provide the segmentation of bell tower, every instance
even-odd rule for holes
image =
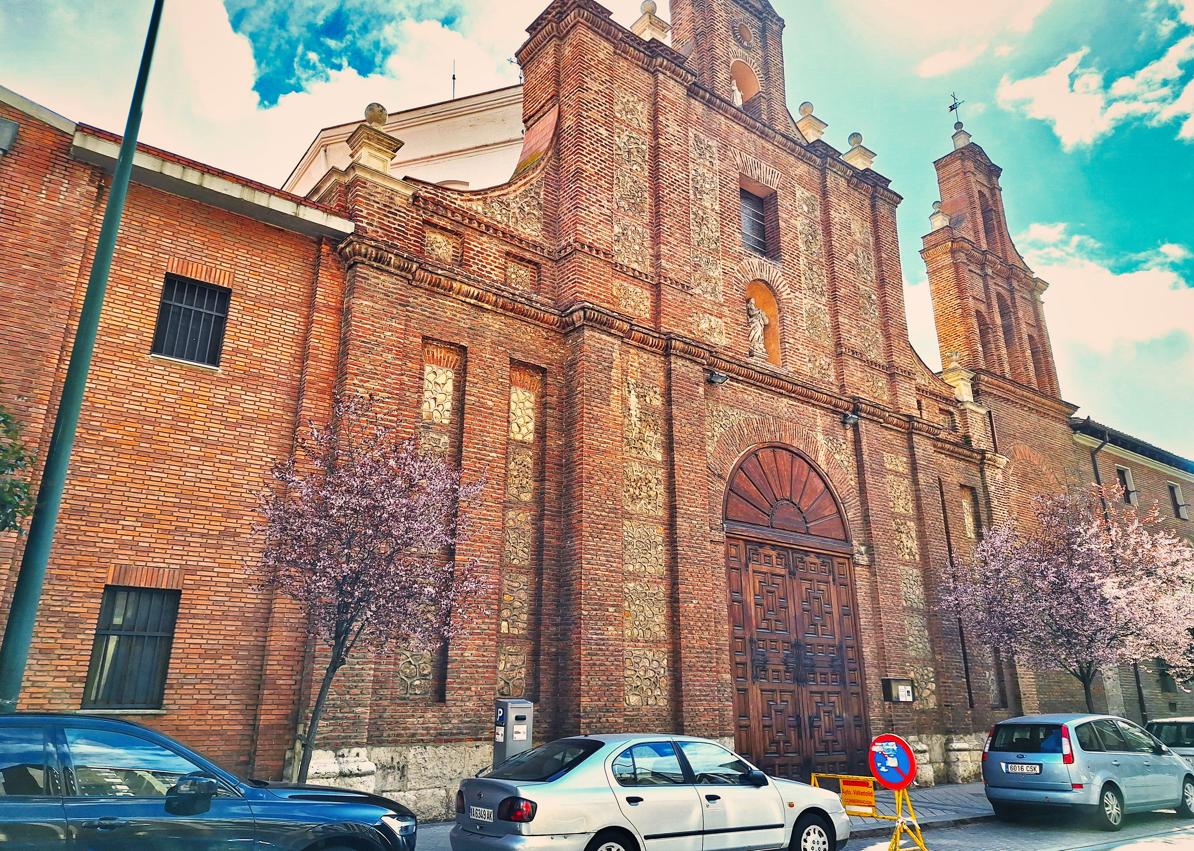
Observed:
[[[782,38],[784,22],[767,0],[671,0],[672,47],[688,57],[689,64],[697,71],[699,82],[720,98],[734,104],[757,119],[774,127],[789,130],[793,123],[786,106]]]
[[[1034,275],[1015,246],[1007,226],[999,178],[1002,172],[958,121],[954,126],[953,150],[935,162],[940,195],[930,218],[931,232],[924,237],[921,255],[927,267],[942,361],[999,375],[1057,398],[1060,393],[1041,297],[1049,284]]]

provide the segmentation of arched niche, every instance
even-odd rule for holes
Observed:
[[[735,87],[741,99],[740,106],[744,106],[760,93],[761,87],[758,76],[752,67],[741,59],[735,59],[730,65],[730,73]]]
[[[780,325],[779,306],[776,298],[770,287],[764,282],[760,280],[753,280],[746,285],[745,296],[748,301],[753,299],[755,306],[764,312],[768,321],[764,328],[764,342],[768,362],[777,366],[781,365]]]

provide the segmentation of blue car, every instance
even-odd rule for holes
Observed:
[[[268,849],[282,851],[415,851],[417,824],[414,814],[399,804],[371,794],[335,788],[241,779],[168,737],[130,722],[69,714],[0,714],[0,845],[7,851],[204,851],[211,849]]]

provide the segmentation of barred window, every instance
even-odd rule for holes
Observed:
[[[167,274],[164,284],[152,350],[153,354],[214,366],[219,366],[231,291],[218,286]]]
[[[83,700],[83,708],[154,709],[161,707],[179,602],[180,591],[109,586],[104,590]]]
[[[741,203],[741,222],[743,243],[746,248],[756,253],[767,255],[769,250],[767,234],[765,199],[745,189],[740,189]]]

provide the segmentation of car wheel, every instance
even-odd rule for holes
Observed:
[[[796,822],[790,846],[790,851],[831,851],[835,848],[834,831],[828,822],[817,814],[805,814]]]
[[[1016,809],[1007,803],[1001,802],[990,802],[996,818],[1001,821],[1009,822],[1015,820],[1017,813]]]
[[[1182,798],[1177,807],[1177,812],[1180,817],[1187,818],[1194,818],[1194,778],[1188,776],[1183,779]]]
[[[1123,827],[1124,807],[1122,795],[1116,787],[1107,784],[1101,790],[1098,804],[1095,809],[1095,822],[1099,828],[1108,831],[1118,831]]]
[[[598,834],[586,847],[586,851],[638,851],[637,843],[630,837],[621,831],[611,830]]]

